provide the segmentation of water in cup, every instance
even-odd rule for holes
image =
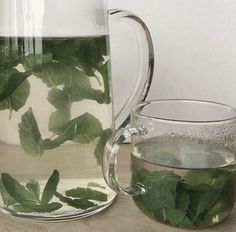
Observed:
[[[57,218],[61,216],[84,215],[105,205],[115,197],[115,193],[108,188],[102,177],[101,163],[103,149],[108,138],[112,131],[113,124],[111,115],[112,107],[110,94],[109,63],[109,53],[107,49],[107,35],[102,36],[47,38],[0,37],[0,74],[1,80],[0,89],[1,131],[0,136],[1,162],[0,167],[1,177],[0,190],[1,194],[0,205],[6,210],[14,214],[43,217],[49,216]]]
[[[135,203],[143,213],[157,221],[178,227],[195,228],[207,227],[220,222],[229,214],[234,206],[236,195],[236,169],[235,152],[222,145],[208,141],[203,141],[196,138],[191,138],[175,135],[170,136],[160,136],[138,143],[134,147],[132,156],[132,186],[140,185],[144,188],[146,193],[133,197]]]

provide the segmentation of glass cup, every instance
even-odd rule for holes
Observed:
[[[192,100],[160,100],[141,103],[131,114],[131,127],[116,131],[106,145],[103,161],[103,171],[106,182],[115,191],[132,197],[137,207],[147,216],[159,222],[177,227],[190,228],[199,228],[211,226],[220,222],[229,215],[234,206],[236,197],[236,121],[236,109],[227,105],[211,102]],[[122,142],[131,136],[131,167],[132,177],[130,188],[119,186],[117,171],[117,153]]]

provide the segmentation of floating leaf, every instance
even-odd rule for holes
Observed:
[[[35,196],[39,201],[40,191],[40,186],[38,182],[39,181],[34,180],[36,179],[31,178],[26,185],[26,187],[31,193],[35,195]]]
[[[2,180],[0,180],[0,191],[4,205],[8,207],[9,206],[14,204],[15,202],[15,201],[6,190],[4,186],[3,185]]]
[[[9,174],[5,173],[3,173],[2,176],[2,182],[4,187],[9,195],[17,202],[25,206],[30,206],[30,205],[38,203],[38,200],[36,196],[29,191],[15,179],[10,176]]]
[[[33,205],[33,204],[28,207],[21,205],[14,205],[13,208],[15,211],[23,213],[31,213],[35,212],[42,213],[48,213],[53,212],[59,209],[63,206],[61,203],[56,202],[52,202],[52,203],[45,205]]]
[[[96,204],[92,202],[87,199],[73,199],[66,197],[65,197],[59,193],[55,193],[55,196],[62,202],[66,203],[68,205],[77,209],[82,209],[84,210],[92,207],[97,206]]]
[[[89,188],[83,188],[77,187],[79,188],[73,189],[66,191],[66,196],[71,197],[86,199],[100,201],[107,201],[107,194],[104,193],[100,191],[93,190]]]
[[[47,182],[43,192],[41,202],[43,205],[47,205],[50,201],[55,193],[56,192],[59,181],[59,172],[56,170],[55,169],[53,173],[48,180],[48,182]]]
[[[44,151],[42,145],[42,139],[41,134],[38,127],[37,122],[31,108],[29,108],[29,110],[24,114],[23,114],[21,123],[19,123],[19,133],[21,144],[26,153],[32,156],[41,156]]]
[[[102,126],[99,120],[90,114],[86,113],[72,120],[68,123],[66,124],[60,129],[58,137],[53,140],[49,140],[49,139],[44,140],[44,148],[47,149],[53,149],[58,146],[69,140],[79,142],[88,143],[92,141],[96,138],[100,136],[103,130],[102,131]]]

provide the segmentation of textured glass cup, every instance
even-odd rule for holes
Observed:
[[[142,103],[132,112],[131,127],[116,131],[106,144],[103,162],[103,172],[107,183],[116,192],[132,196],[137,207],[147,216],[159,222],[177,227],[192,228],[201,228],[217,224],[229,215],[234,206],[236,197],[236,109],[229,106],[211,102],[187,100],[161,100]],[[131,136],[131,170],[132,174],[131,187],[126,188],[119,185],[117,170],[117,153],[122,142]]]
[[[0,206],[4,212],[15,216],[39,220],[60,220],[86,217],[100,211],[110,205],[117,194],[109,188],[104,181],[101,167],[103,150],[106,142],[113,130],[115,124],[119,127],[126,125],[129,120],[128,116],[131,106],[145,99],[151,83],[154,62],[152,41],[148,29],[141,19],[129,12],[118,10],[107,10],[107,0],[0,0],[0,153]],[[112,82],[110,66],[111,60],[110,56],[108,19],[116,20],[129,23],[136,33],[137,42],[140,46],[139,71],[135,87],[118,116],[114,115],[113,110],[112,87]]]

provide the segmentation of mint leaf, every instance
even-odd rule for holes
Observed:
[[[95,182],[89,182],[87,186],[90,187],[100,188],[105,190],[106,188],[106,187],[99,184]]]
[[[103,131],[102,135],[101,135],[99,140],[96,146],[94,153],[95,156],[98,164],[101,165],[102,165],[103,154],[106,143],[112,134],[112,129],[108,129],[104,131]]]
[[[25,72],[23,73],[19,72],[16,70],[9,78],[5,84],[1,87],[2,89],[2,91],[0,95],[0,101],[2,101],[6,99],[19,87],[31,74],[31,72]]]
[[[91,200],[102,201],[107,201],[107,194],[104,193],[99,191],[93,190],[89,188],[83,188],[77,187],[79,188],[73,189],[66,191],[66,196],[71,197],[87,199]]]
[[[225,171],[223,170],[219,170],[213,169],[211,170],[198,170],[188,171],[184,177],[184,180],[187,185],[194,187],[194,186],[199,189],[202,185],[202,187],[207,185],[210,189],[214,188],[219,189],[217,188],[221,188],[227,183],[228,179],[231,175]]]
[[[70,98],[68,94],[66,92],[56,88],[54,88],[49,91],[48,100],[57,110],[64,111],[69,111],[70,109]]]
[[[56,202],[52,202],[52,203],[45,205],[38,205],[34,204],[28,206],[30,207],[27,207],[23,205],[14,205],[13,208],[15,211],[23,213],[31,213],[35,212],[42,213],[48,213],[53,212],[59,209],[63,206],[61,203]]]
[[[97,206],[96,204],[92,202],[87,199],[73,199],[66,197],[65,197],[59,193],[57,192],[56,191],[55,195],[60,201],[66,203],[68,205],[77,209],[84,209],[84,210],[92,207]]]
[[[94,91],[94,90],[91,85],[90,80],[90,78],[84,74],[84,73],[79,70],[75,68],[74,67],[73,71],[70,76],[70,83],[67,83],[67,85],[65,88],[65,92],[72,96],[71,97],[72,101],[80,101],[84,99],[87,99],[96,100],[97,95],[93,93]],[[102,91],[96,90],[100,92]]]
[[[185,218],[186,212],[184,212],[177,210],[173,208],[164,208],[164,212],[165,216],[164,216],[163,220],[169,222],[171,225],[176,226],[180,224]]]
[[[99,69],[99,67],[104,60],[104,56],[108,55],[107,54],[106,47],[106,43],[104,43],[104,37],[100,37],[102,38],[97,38],[95,41],[93,38],[89,39],[90,38],[85,38],[84,40],[80,40],[80,45],[76,51],[75,51],[74,55],[78,60],[79,65],[85,73],[89,76],[93,76],[94,74],[94,69]],[[97,49],[95,51],[94,47],[95,48]]]
[[[50,115],[48,128],[49,130],[50,131],[55,133],[58,134],[62,127],[70,121],[70,112],[64,111],[58,111],[54,112]]]
[[[47,184],[46,184],[43,192],[41,201],[42,205],[47,205],[50,201],[55,193],[56,192],[59,181],[59,172],[56,170],[54,170],[54,171],[48,180]]]
[[[188,216],[185,216],[183,220],[179,223],[179,227],[191,228],[193,226],[193,222],[190,220]]]
[[[38,201],[37,197],[26,189],[24,186],[19,183],[16,179],[12,178],[9,174],[5,173],[3,173],[2,176],[2,182],[5,189],[10,196],[17,202],[25,206],[28,206],[32,204],[36,204]]]
[[[29,108],[29,109],[26,113],[22,115],[22,119],[21,123],[18,124],[19,128],[19,135],[21,143],[22,146],[26,153],[32,156],[41,156],[44,151],[42,145],[42,139],[41,134],[38,127],[35,117],[32,111],[32,108]]]
[[[25,103],[29,95],[30,91],[30,87],[29,82],[25,79],[31,74],[28,72],[22,73],[18,72],[15,68],[6,68],[4,69],[0,69],[0,77],[1,81],[0,86],[0,110],[3,110],[8,109],[17,111],[24,106]]]
[[[177,209],[184,212],[187,211],[188,208],[190,203],[190,197],[188,191],[185,190],[181,184],[180,182],[177,187],[176,205],[176,209]]]
[[[78,142],[88,143],[92,141],[96,138],[100,136],[103,130],[102,131],[102,126],[99,120],[90,114],[86,113],[72,120],[61,128],[60,129],[58,137],[53,140],[49,140],[49,139],[44,140],[44,148],[47,149],[53,149],[58,146],[69,140],[73,141]]]
[[[49,130],[55,133],[59,133],[58,132],[62,126],[63,126],[70,121],[70,106],[71,104],[69,95],[63,91],[55,88],[49,91],[48,101],[59,111],[57,111],[52,113],[49,120]]]
[[[41,69],[37,72],[35,72],[35,75],[39,78],[49,87],[55,87],[64,84],[65,82],[68,78],[69,73],[65,70],[69,67],[67,67],[63,64],[62,64],[54,62],[50,63],[44,64],[42,69]]]
[[[8,193],[3,185],[2,180],[0,180],[0,192],[2,197],[3,203],[4,205],[8,207],[9,206],[14,204],[15,202],[15,201]]]
[[[36,197],[39,201],[40,191],[40,186],[38,182],[39,181],[37,181],[32,178],[31,178],[26,185],[26,187],[29,191],[30,192],[35,195],[35,199]]]
[[[23,64],[25,69],[28,70],[33,71],[37,71],[39,69],[44,67],[42,66],[48,63],[51,63],[53,61],[51,53],[45,53],[43,54],[29,54],[24,56],[21,60],[22,64]]]

